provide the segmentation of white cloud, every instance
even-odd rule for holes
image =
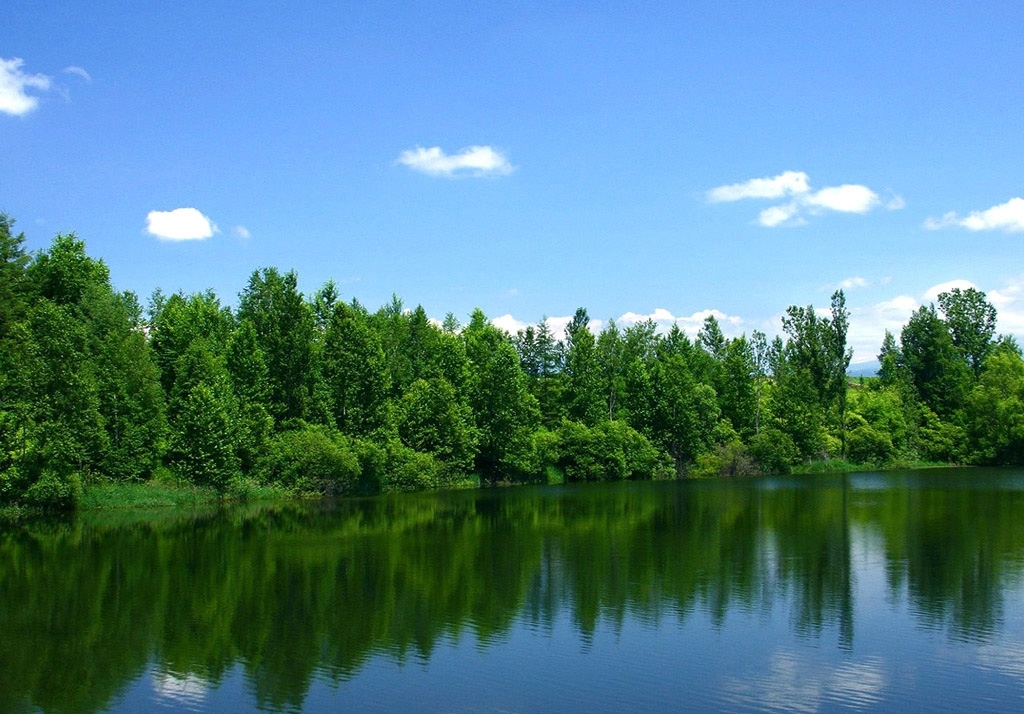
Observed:
[[[85,81],[90,83],[92,80],[90,74],[83,68],[76,66],[69,66],[61,70],[65,73],[77,75]]]
[[[656,308],[652,313],[642,314],[630,311],[625,313],[618,318],[617,323],[623,327],[628,327],[644,321],[650,320],[656,323],[659,332],[664,333],[671,329],[672,325],[677,325],[692,338],[696,337],[706,319],[713,315],[718,322],[724,334],[728,337],[737,337],[742,333],[743,319],[736,316],[731,316],[716,309],[707,309],[695,312],[688,316],[677,316],[663,308]]]
[[[905,295],[899,295],[891,299],[862,307],[849,305],[850,315],[847,337],[847,344],[855,351],[851,362],[855,364],[872,360],[879,352],[886,329],[898,336],[914,311],[919,307],[919,301],[913,297]]]
[[[245,226],[239,225],[234,227],[232,231],[235,236],[244,240],[251,238],[251,233]]]
[[[891,198],[886,204],[886,208],[889,210],[900,210],[906,207],[906,203],[902,196],[896,195]]]
[[[866,186],[857,184],[845,184],[823,188],[814,192],[811,188],[808,175],[803,172],[787,171],[774,177],[758,178],[745,182],[717,187],[707,192],[707,200],[712,203],[729,202],[747,199],[774,199],[790,197],[790,202],[768,207],[759,213],[757,223],[765,227],[794,226],[806,224],[804,214],[816,215],[826,211],[865,214],[883,203],[877,193]],[[895,196],[885,206],[891,210],[897,210],[906,205],[901,197]]]
[[[212,237],[213,234],[219,231],[209,218],[194,208],[179,208],[169,211],[150,211],[147,215],[147,232],[151,235],[155,236],[162,240],[176,241],[189,240],[200,240]]]
[[[865,186],[853,184],[844,184],[836,187],[826,187],[817,192],[803,197],[801,202],[808,206],[841,212],[846,212],[862,214],[869,211],[880,203],[880,199],[876,193]]]
[[[848,334],[848,343],[854,350],[853,364],[874,359],[878,352],[887,329],[898,337],[913,313],[922,305],[937,303],[939,294],[957,288],[963,290],[969,288],[980,289],[972,282],[962,279],[955,279],[930,287],[918,298],[907,295],[898,295],[888,300],[865,306],[850,305],[850,320]],[[1013,335],[1024,342],[1024,273],[1014,278],[1006,281],[1003,287],[988,291],[985,296],[997,311],[997,331],[1001,334]]]
[[[981,211],[974,211],[962,218],[954,212],[948,212],[940,218],[929,217],[924,224],[925,229],[934,230],[950,227],[961,227],[972,231],[1001,230],[1008,232],[1024,231],[1024,198],[1016,197],[1006,202]]]
[[[8,60],[0,57],[0,112],[16,116],[22,116],[34,110],[38,105],[38,98],[29,94],[26,90],[33,89],[43,91],[49,90],[51,85],[51,79],[45,75],[39,74],[27,74],[21,71],[23,59],[15,57]]]
[[[519,320],[510,314],[506,314],[492,319],[491,324],[503,330],[513,336],[527,327],[528,323]]]
[[[955,279],[934,286],[928,289],[924,295],[925,300],[932,302],[938,302],[938,297],[941,293],[948,292],[955,288],[962,290],[966,290],[970,288],[978,289],[974,283],[963,279]]]
[[[721,202],[730,202],[750,198],[762,198],[773,199],[807,193],[810,189],[808,184],[809,178],[805,172],[786,171],[778,176],[752,179],[746,182],[722,186],[709,190],[707,196],[709,201],[714,203]]]
[[[863,277],[853,277],[842,280],[839,284],[839,288],[846,290],[868,287],[871,283]]]
[[[790,223],[793,225],[797,225],[805,223],[803,219],[798,217],[799,209],[795,202],[793,203],[770,207],[761,211],[758,217],[758,223],[765,227],[774,227]]]
[[[1011,334],[1017,336],[1020,341],[1024,343],[1024,274],[1008,280],[1003,288],[992,290],[987,293],[988,299],[997,310],[997,329],[1004,334]]]
[[[471,146],[456,154],[448,155],[439,146],[428,148],[418,147],[414,149],[403,151],[399,157],[397,162],[414,170],[433,176],[444,176],[465,175],[480,176],[509,174],[514,168],[503,154],[488,146]]]

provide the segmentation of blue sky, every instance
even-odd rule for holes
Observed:
[[[396,295],[436,317],[452,312],[464,319],[475,306],[509,330],[547,315],[556,325],[583,305],[594,319],[627,325],[648,315],[695,332],[707,311],[715,311],[727,334],[779,331],[778,316],[791,304],[825,307],[834,288],[845,287],[856,362],[874,359],[885,328],[898,330],[912,311],[947,285],[976,285],[998,307],[1001,331],[1024,336],[1024,3],[659,2],[177,3],[78,3],[5,0],[0,38],[0,209],[15,218],[31,249],[45,248],[57,232],[75,232],[110,268],[115,287],[139,293],[214,290],[231,305],[255,268],[295,269],[307,294],[334,277],[343,295],[375,309]]]

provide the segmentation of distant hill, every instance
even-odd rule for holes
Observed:
[[[871,361],[858,363],[849,365],[847,372],[847,376],[855,377],[866,376],[864,377],[876,376],[881,364],[877,359]]]

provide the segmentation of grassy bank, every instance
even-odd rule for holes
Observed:
[[[841,473],[876,471],[887,471],[938,468],[944,468],[958,465],[949,463],[922,461],[902,461],[892,462],[882,465],[855,463],[841,459],[832,459],[828,460],[820,460],[794,466],[791,472],[795,474]]]

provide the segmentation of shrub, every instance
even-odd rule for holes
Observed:
[[[793,464],[799,457],[799,450],[790,435],[774,428],[769,428],[763,430],[750,439],[748,451],[763,473],[784,474],[790,473]]]
[[[45,509],[72,510],[82,498],[83,489],[80,476],[74,472],[60,474],[50,469],[44,469],[39,479],[28,488],[24,496],[24,500],[27,505]]]
[[[348,439],[338,432],[322,426],[304,425],[296,429],[279,433],[270,442],[265,456],[261,459],[258,470],[264,481],[301,493],[328,495],[337,495],[355,492],[359,487],[360,463]]]

